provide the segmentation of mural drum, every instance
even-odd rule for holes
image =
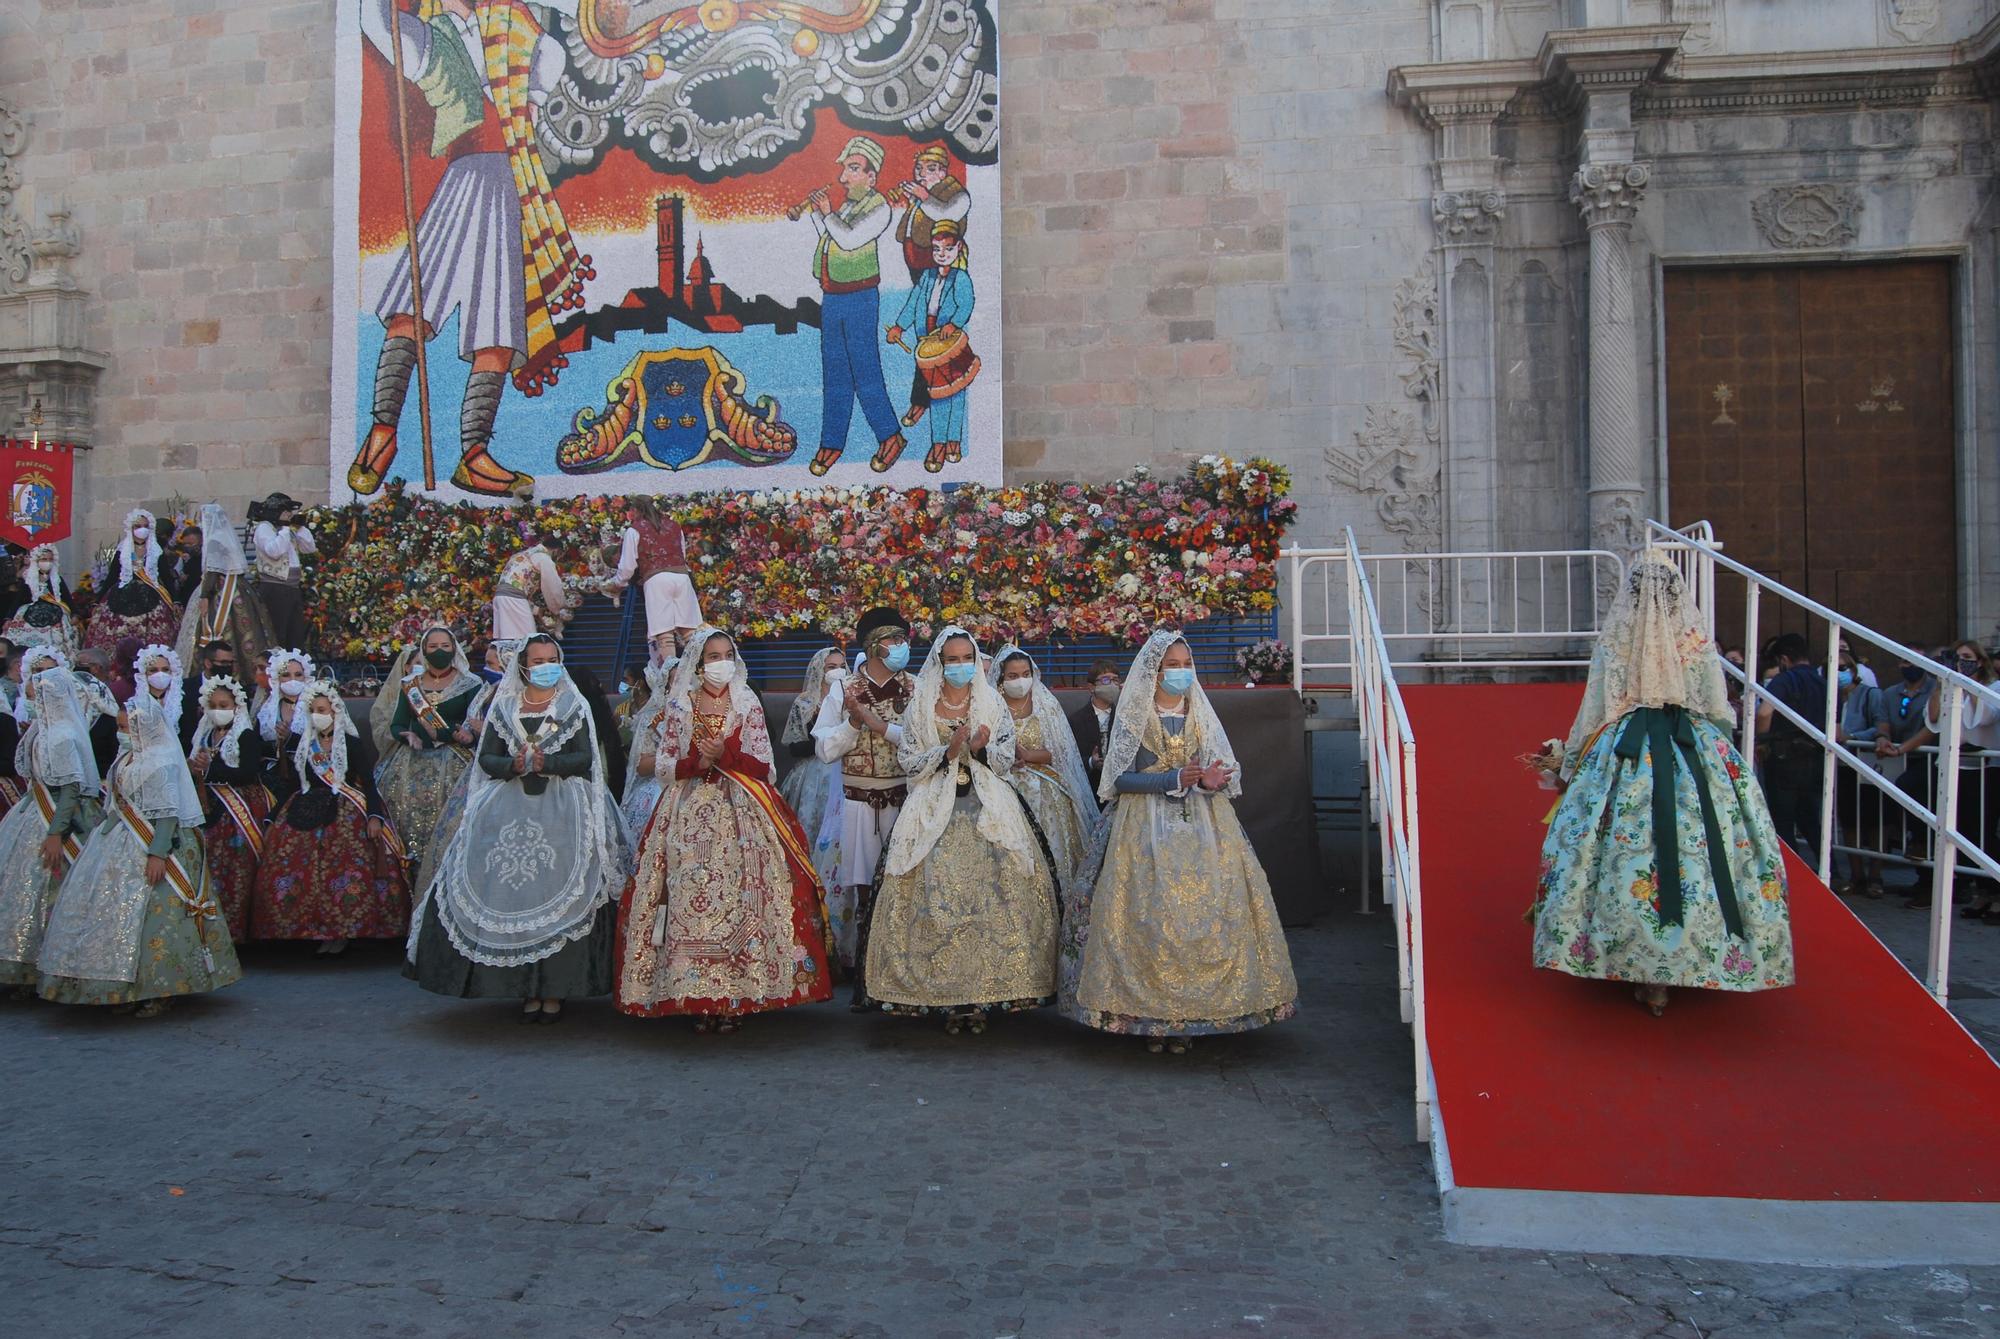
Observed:
[[[993,0],[549,0],[339,0],[335,55],[339,78],[332,499],[368,499],[391,480],[448,499],[486,500],[866,483],[908,486],[1001,481],[999,113]]]

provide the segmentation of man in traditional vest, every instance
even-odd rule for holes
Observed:
[[[582,303],[582,282],[593,275],[589,257],[579,255],[550,185],[536,139],[535,121],[565,68],[564,44],[543,31],[532,8],[518,0],[418,0],[418,13],[402,12],[397,0],[361,0],[360,26],[366,41],[399,66],[431,110],[431,155],[449,162],[375,305],[385,331],[372,393],[372,426],[348,473],[349,486],[358,497],[377,492],[396,455],[398,427],[418,354],[418,340],[431,341],[456,311],[460,359],[469,365],[460,411],[460,452],[450,483],[465,492],[498,497],[532,498],[534,479],[496,462],[489,450],[506,377],[527,394],[538,394],[568,362],[555,342],[554,314]]]
[[[915,683],[906,671],[910,650],[908,623],[894,609],[876,608],[863,615],[856,631],[865,659],[847,679],[844,693],[827,693],[813,728],[816,752],[821,761],[841,764],[843,776],[840,868],[828,895],[830,917],[838,928],[836,948],[844,970],[852,977],[857,968],[855,931],[865,895],[873,885],[881,856],[907,795],[907,782],[898,759],[902,714],[909,704]]]
[[[628,526],[623,533],[619,565],[614,577],[614,591],[622,592],[637,578],[645,603],[648,637],[657,664],[671,660],[704,620],[690,575],[683,531],[658,498],[635,498],[627,501]]]
[[[870,463],[876,473],[889,470],[906,445],[885,387],[878,344],[880,268],[878,241],[889,230],[893,211],[875,185],[886,154],[880,143],[864,135],[848,140],[838,159],[840,202],[835,206],[835,188],[820,188],[807,200],[806,209],[820,237],[814,253],[814,270],[821,289],[821,352],[823,400],[821,445],[809,467],[814,476],[824,476],[842,456],[856,399],[879,445]]]

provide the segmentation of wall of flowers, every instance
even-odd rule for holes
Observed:
[[[679,499],[673,513],[688,534],[697,590],[710,620],[752,639],[810,629],[844,636],[860,612],[879,604],[894,604],[910,617],[920,638],[953,621],[982,636],[1041,641],[1100,636],[1136,642],[1157,625],[1266,612],[1275,606],[1276,558],[1296,512],[1287,471],[1267,460],[1204,456],[1176,478],[1160,478],[1144,467],[1110,484],[1040,483],[998,488],[963,486],[946,491],[843,488],[692,494]],[[604,587],[614,566],[625,515],[620,497],[563,498],[516,510],[442,503],[392,487],[370,503],[313,510],[308,517],[322,552],[306,571],[308,608],[322,650],[349,660],[386,660],[431,616],[475,636],[490,627],[486,605],[500,564],[539,535],[548,543],[573,604]]]

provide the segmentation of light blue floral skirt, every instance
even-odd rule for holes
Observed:
[[[1725,732],[1706,719],[1638,709],[1610,725],[1591,742],[1549,824],[1534,915],[1534,964],[1584,978],[1749,992],[1791,985],[1796,977],[1781,848],[1760,789]],[[1673,916],[1671,885],[1664,892],[1656,843],[1655,779],[1673,787],[1668,850],[1678,854],[1680,915]],[[1671,756],[1671,778],[1654,752],[1662,744]],[[1693,767],[1699,767],[1709,801],[1706,815]],[[1730,876],[1726,890],[1718,886],[1718,868]]]

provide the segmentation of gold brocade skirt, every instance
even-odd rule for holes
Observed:
[[[1150,1035],[1197,1035],[1248,1030],[1292,1015],[1296,1010],[1297,984],[1266,876],[1226,796],[1194,796],[1186,800],[1150,794],[1120,796],[1113,810],[1107,848],[1095,886],[1074,892],[1066,903],[1063,933],[1061,1011],[1070,1017],[1105,1031]]]
[[[979,801],[970,795],[957,801],[950,823],[929,855],[905,876],[882,874],[868,921],[864,979],[867,1000],[891,1010],[937,1010],[979,1005],[1033,1005],[1054,997],[1059,916],[1054,875],[1040,848],[1034,851],[1032,871],[1022,869],[978,832]]]

